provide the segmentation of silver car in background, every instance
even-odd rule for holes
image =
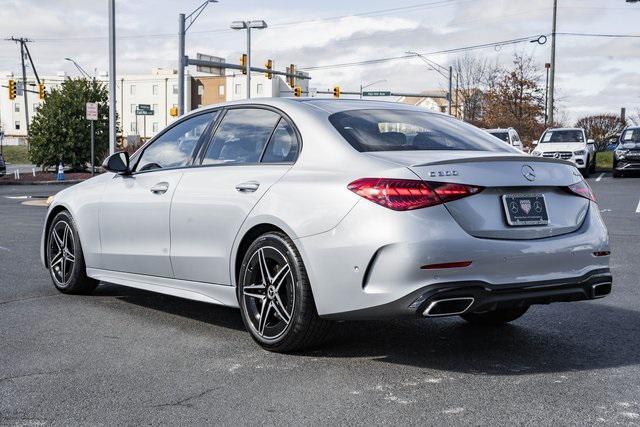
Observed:
[[[42,237],[42,259],[56,287],[64,293],[89,293],[102,281],[239,308],[247,329],[259,344],[273,352],[303,349],[321,341],[334,320],[461,315],[466,321],[494,325],[514,320],[524,314],[530,305],[598,298],[611,292],[608,236],[592,192],[572,163],[543,157],[532,158],[507,145],[498,144],[488,133],[448,116],[405,105],[382,102],[298,98],[294,99],[258,99],[200,108],[172,124],[130,157],[122,152],[105,159],[106,173],[57,193],[49,208]]]

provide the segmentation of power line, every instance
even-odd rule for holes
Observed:
[[[567,32],[558,32],[555,34],[562,35],[572,36],[587,37],[612,38],[640,38],[640,35],[636,34],[613,34],[591,33]]]
[[[540,35],[527,36],[513,39],[461,47],[441,50],[424,53],[420,53],[420,55],[425,56],[448,53],[452,53],[480,49],[490,47],[504,46],[516,44],[524,42],[530,42],[537,41],[543,45],[546,41],[547,34],[542,34]],[[404,54],[406,55],[393,56],[361,61],[343,63],[335,64],[300,67],[301,70],[307,70],[307,71],[328,69],[341,68],[362,65],[367,65],[407,59],[415,57],[415,54]],[[544,41],[541,42],[537,40],[542,40],[544,37]]]

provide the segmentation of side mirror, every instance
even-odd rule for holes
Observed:
[[[594,139],[588,139],[587,142],[587,144],[595,144],[595,143]]]
[[[538,145],[538,140],[533,140],[532,143],[533,146]]]
[[[127,175],[131,173],[129,162],[129,154],[126,152],[116,152],[105,159],[102,165],[103,168],[108,171],[124,175]]]

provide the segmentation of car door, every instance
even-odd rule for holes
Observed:
[[[165,131],[144,148],[132,161],[133,174],[129,175],[114,175],[112,179],[105,187],[100,208],[101,268],[114,271],[133,273],[163,277],[174,277],[170,262],[170,203],[185,168],[191,164],[202,137],[217,112],[208,112],[181,120]]]
[[[171,212],[171,258],[176,278],[225,285],[230,285],[230,256],[233,243],[242,224],[252,209],[269,188],[290,169],[299,152],[299,134],[289,119],[272,109],[252,107],[238,107],[226,110],[209,144],[201,149],[201,166],[185,170],[173,200]]]

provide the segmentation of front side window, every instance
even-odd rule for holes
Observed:
[[[209,123],[210,123],[219,112],[211,112],[195,116],[181,122],[169,129],[148,146],[143,152],[136,166],[135,170],[139,172],[154,169],[179,167],[187,165],[190,161],[199,139]]]
[[[572,130],[559,130],[547,131],[543,136],[541,140],[542,143],[563,143],[580,142],[584,142],[584,137],[582,131],[578,129]]]
[[[336,113],[329,116],[329,121],[347,141],[351,145],[360,152],[383,151],[440,150],[465,150],[511,152],[515,149],[505,144],[496,144],[494,138],[486,132],[451,117],[424,111],[385,109],[374,109],[370,110],[355,110]]]
[[[265,151],[262,162],[267,163],[278,163],[293,162],[297,157],[299,149],[298,139],[294,130],[284,119],[281,119],[273,134]]]
[[[255,163],[259,162],[264,148],[281,116],[269,110],[250,108],[230,109],[224,117],[205,155],[202,164],[237,163]]]

